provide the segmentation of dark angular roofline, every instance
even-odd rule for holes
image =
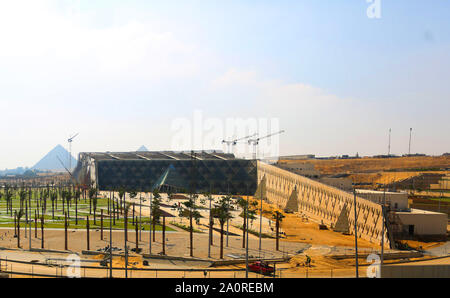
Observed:
[[[192,159],[191,151],[134,151],[132,152],[80,152],[79,155],[81,156],[83,155],[88,156],[94,159],[103,160],[188,160]],[[194,151],[194,158],[198,160],[234,160],[237,158],[232,154],[225,153],[221,151],[216,151],[211,150],[207,151]]]

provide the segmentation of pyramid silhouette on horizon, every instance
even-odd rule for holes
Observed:
[[[139,152],[148,152],[149,150],[143,145],[136,151]]]
[[[37,163],[32,168],[32,169],[44,171],[66,171],[61,163],[62,162],[65,167],[69,168],[69,163],[68,156],[69,158],[69,153],[62,145],[58,145],[54,148]],[[77,161],[72,155],[71,157],[71,165],[72,169],[76,167]],[[61,162],[57,159],[60,158]]]

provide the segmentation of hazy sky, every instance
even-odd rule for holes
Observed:
[[[423,1],[405,0],[381,0],[381,18],[368,18],[366,0],[319,1],[281,0],[176,0],[154,1],[84,0],[78,1],[0,0],[0,169],[33,165],[57,144],[67,147],[67,139],[71,134],[80,133],[73,143],[74,155],[81,151],[132,151],[144,145],[151,150],[172,149],[175,135],[180,134],[174,125],[180,119],[195,122],[195,113],[205,119],[226,123],[226,119],[277,119],[279,129],[287,130],[279,139],[280,154],[353,155],[387,154],[388,130],[392,128],[392,154],[408,153],[409,127],[414,127],[412,153],[440,154],[450,151],[450,2],[446,0]],[[225,132],[213,137],[221,150],[220,140],[234,136]]]

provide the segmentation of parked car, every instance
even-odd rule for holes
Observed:
[[[258,261],[250,265],[249,266],[249,270],[253,272],[260,273],[266,275],[273,274],[275,270],[274,267],[269,266],[268,264],[262,261]]]

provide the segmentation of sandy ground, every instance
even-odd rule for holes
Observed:
[[[315,168],[323,174],[355,173],[372,172],[383,171],[397,169],[403,169],[405,170],[415,168],[450,167],[450,156],[438,156],[434,157],[426,156],[424,157],[411,157],[389,158],[372,158],[350,159],[318,160],[281,160],[278,162],[289,163],[307,163],[314,164]]]
[[[259,250],[259,239],[252,235],[249,239],[249,254],[256,257],[281,257],[289,253],[294,253],[304,248],[305,244],[300,243],[286,242],[281,243],[279,252],[275,251],[275,239],[263,239],[261,253]],[[184,232],[166,232],[166,255],[173,256],[189,257],[189,233]],[[87,250],[87,242],[86,231],[74,230],[68,230],[68,250],[74,252],[81,253],[82,250]],[[45,230],[45,249],[64,251],[65,246],[64,237],[64,230],[49,230]],[[233,259],[226,255],[242,255],[246,253],[242,246],[242,238],[234,236],[229,238],[228,242],[229,246],[226,248],[226,235],[224,238],[224,259]],[[201,258],[208,258],[208,234],[203,234],[194,233],[194,257]],[[100,240],[100,231],[90,231],[90,250],[97,250],[106,247],[109,243],[109,231],[104,231],[104,240]],[[13,238],[14,229],[4,229],[0,231],[0,247],[7,248],[17,248],[17,238]],[[124,250],[124,231],[113,231],[112,237],[113,247],[118,247]],[[211,254],[212,259],[219,259],[220,255],[220,238],[219,233],[215,233]],[[143,231],[139,243],[139,248],[142,248],[144,253],[149,253],[149,231]],[[156,241],[152,243],[152,253],[155,254],[162,252],[162,232],[156,232]],[[128,242],[129,250],[136,247],[136,235],[134,231],[128,233]],[[41,248],[41,234],[39,230],[38,234],[38,238],[34,238],[34,229],[32,235],[32,248]],[[24,237],[24,229],[22,229],[21,236],[21,247],[27,251],[29,248],[29,239]]]
[[[280,227],[285,234],[280,242],[280,252],[275,252],[275,239],[262,239],[262,248],[260,252],[258,236],[249,235],[249,256],[257,258],[279,258],[287,255],[294,256],[289,263],[277,264],[277,277],[355,277],[355,260],[351,258],[346,260],[334,260],[328,256],[335,254],[354,254],[354,236],[341,234],[328,230],[319,230],[319,225],[311,221],[305,221],[297,215],[286,214]],[[128,271],[128,277],[190,277],[205,278],[204,271],[210,263],[200,261],[192,262],[149,259],[149,266],[143,266],[143,257],[130,252],[129,267],[159,269],[155,271]],[[43,263],[56,259],[57,263],[67,264],[64,260],[69,254],[29,252],[29,239],[24,237],[25,230],[22,226],[21,237],[22,250],[17,250],[17,239],[13,237],[14,229],[0,229],[0,247],[8,249],[0,251],[2,259],[27,261],[38,260]],[[89,277],[109,277],[109,269],[100,266],[101,256],[91,256],[81,255],[82,250],[87,250],[86,231],[78,230],[68,230],[68,249],[72,252],[78,253],[82,259],[82,265],[94,266],[101,269],[82,268],[79,275]],[[238,215],[240,211],[235,212],[236,217],[229,226],[229,231],[236,234],[228,237],[224,236],[224,257],[229,260],[245,257],[245,251],[242,247],[242,232],[233,225],[242,225],[242,219]],[[176,232],[166,232],[166,252],[167,256],[189,257],[189,233],[172,225]],[[0,264],[4,270],[66,276],[68,268],[38,266],[9,262]],[[64,230],[45,229],[45,249],[64,251]],[[194,233],[194,259],[208,259],[208,233]],[[206,277],[217,278],[245,277],[245,273],[235,269],[245,269],[245,264],[225,266],[218,269],[232,270],[227,272],[208,272]],[[90,250],[97,250],[109,246],[110,234],[107,228],[104,232],[104,239],[100,241],[100,230],[90,230]],[[278,209],[273,206],[263,203],[263,232],[270,232],[274,226],[270,213]],[[379,253],[379,246],[358,238],[359,252],[364,253]],[[113,246],[121,249],[117,254],[123,253],[124,243],[124,231],[113,231],[112,236]],[[211,260],[218,260],[220,251],[220,233],[214,232],[214,244],[211,248]],[[149,253],[149,231],[142,231],[139,247],[143,249],[143,253]],[[162,232],[156,232],[156,241],[152,243],[152,255],[162,252]],[[37,239],[32,229],[32,248],[41,248],[41,233],[38,229]],[[134,229],[128,233],[128,249],[136,248]],[[431,243],[425,244],[417,242],[410,245],[415,247],[420,245],[425,249],[438,247],[441,243]],[[125,261],[123,257],[114,257],[113,267],[124,267]],[[364,265],[371,265],[364,260],[360,260],[360,278],[367,274]],[[194,228],[207,232],[206,217]],[[113,277],[125,277],[125,271],[114,270]],[[306,254],[312,258],[312,267],[305,267]],[[259,231],[259,217],[251,226],[252,230]],[[187,219],[174,218],[166,221],[176,221],[188,225]],[[202,269],[201,272],[188,272],[187,269]],[[255,273],[250,273],[250,277],[265,277]],[[148,212],[148,208],[142,208],[144,217]],[[176,269],[180,271],[167,272],[163,269]],[[168,207],[166,211],[172,211]]]

